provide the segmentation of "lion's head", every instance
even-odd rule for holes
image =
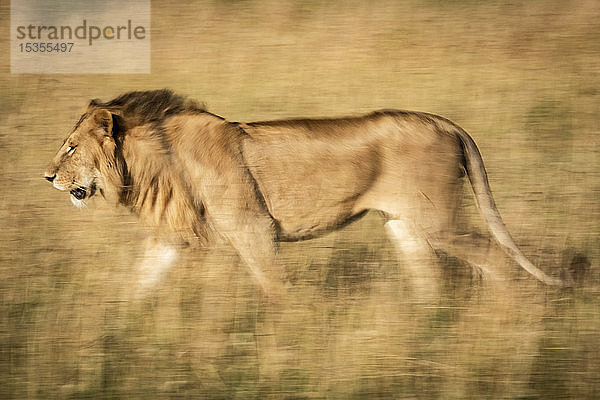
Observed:
[[[113,132],[115,116],[108,110],[95,107],[91,103],[87,111],[81,117],[47,168],[45,174],[45,179],[51,182],[56,189],[70,192],[72,203],[78,207],[86,206],[86,200],[92,197],[98,191],[103,192],[106,184],[107,169],[115,169],[115,154],[116,144]]]

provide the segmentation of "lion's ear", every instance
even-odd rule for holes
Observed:
[[[87,109],[88,111],[98,107],[102,104],[101,103],[100,99],[91,99],[87,107]]]
[[[102,128],[105,136],[112,136],[113,130],[113,116],[111,112],[105,109],[98,109],[93,112],[92,116],[93,120],[98,127]]]

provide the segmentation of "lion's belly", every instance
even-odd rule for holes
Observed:
[[[347,208],[338,208],[340,209],[317,210],[304,218],[293,217],[281,218],[274,217],[278,224],[279,232],[279,240],[284,241],[296,241],[314,238],[330,232],[341,227],[350,222],[364,215],[367,209],[353,215]]]
[[[341,151],[339,146],[317,146],[313,143],[305,142],[292,145],[284,143],[246,143],[244,154],[250,170],[256,180],[270,213],[278,223],[282,240],[297,240],[313,237],[332,230],[360,214],[355,208],[357,201],[369,188],[378,172],[377,157],[373,150],[364,148],[360,151],[348,152]]]

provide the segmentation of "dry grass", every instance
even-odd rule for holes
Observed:
[[[173,0],[152,4],[152,75],[9,75],[7,55],[1,64],[0,125],[1,172],[0,291],[0,397],[9,398],[424,398],[593,398],[600,390],[598,270],[600,239],[600,152],[598,112],[600,103],[600,6],[596,1],[476,2],[351,2],[231,1],[194,3]],[[53,190],[41,178],[46,163],[89,98],[111,98],[125,90],[170,87],[208,103],[209,109],[232,120],[351,114],[383,107],[415,109],[443,114],[461,124],[478,141],[485,158],[500,209],[515,237],[534,261],[550,271],[560,267],[565,249],[584,254],[593,266],[584,286],[568,291],[551,291],[528,280],[517,280],[506,288],[471,281],[468,274],[449,273],[442,298],[427,307],[414,302],[374,215],[341,232],[307,243],[283,246],[282,253],[295,284],[290,290],[290,304],[276,323],[276,335],[270,335],[270,315],[248,275],[228,248],[218,248],[205,258],[192,253],[141,310],[131,310],[120,300],[127,291],[144,234],[128,214],[99,201],[83,212],[73,209],[64,195]],[[2,53],[8,55],[8,7],[2,3]],[[460,263],[447,261],[460,272]]]

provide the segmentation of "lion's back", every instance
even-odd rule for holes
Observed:
[[[306,119],[259,122],[240,125],[249,135],[244,141],[243,150],[244,158],[262,193],[273,217],[279,221],[283,228],[292,231],[336,224],[357,212],[356,204],[391,168],[400,169],[414,166],[401,160],[433,153],[433,148],[439,144],[439,133],[432,122],[410,113],[398,111],[380,111],[360,117],[336,119]]]

